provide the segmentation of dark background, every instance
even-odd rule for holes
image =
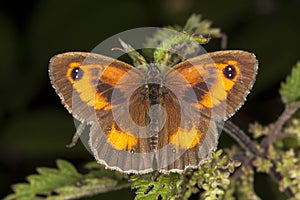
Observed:
[[[169,0],[140,1],[118,0],[106,2],[94,0],[87,1],[83,0],[74,1],[68,0],[30,0],[26,1],[18,0],[0,0],[0,89],[1,93],[0,106],[0,198],[11,192],[10,186],[14,183],[24,181],[27,175],[34,173],[37,166],[43,166],[54,167],[56,158],[62,158],[70,161],[80,168],[85,163],[93,159],[80,142],[75,148],[69,149],[65,148],[65,144],[69,143],[75,130],[73,120],[61,104],[59,99],[50,84],[48,76],[48,61],[55,54],[68,51],[90,51],[99,43],[113,35],[129,29],[148,26],[183,25],[189,16],[193,13],[202,14],[205,19],[213,20],[213,27],[220,27],[228,37],[228,49],[242,49],[255,53],[260,63],[257,81],[252,92],[243,108],[234,116],[233,120],[246,131],[248,123],[255,121],[265,124],[272,122],[279,115],[283,108],[278,92],[280,84],[300,56],[299,30],[300,14],[299,16],[300,0],[229,0],[225,1]],[[133,199],[132,193],[128,189],[121,192],[112,192],[94,199],[111,199],[119,197]],[[255,186],[258,194],[266,198],[270,195],[265,193],[267,186],[262,184],[257,181]],[[208,45],[207,50],[212,51],[220,50],[220,40],[216,39]],[[223,133],[221,139],[221,145],[229,141]]]

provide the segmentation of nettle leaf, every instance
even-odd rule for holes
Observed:
[[[47,200],[71,199],[78,199],[82,197],[90,196],[94,196],[97,194],[103,193],[114,190],[118,190],[129,186],[128,184],[124,184],[124,187],[120,187],[117,180],[106,178],[98,179],[100,178],[88,178],[81,181],[80,184],[76,185],[67,185],[56,189],[55,191],[56,195],[52,195],[48,197],[47,196]]]
[[[200,37],[196,37],[187,33],[183,33],[181,32],[170,37],[170,36],[162,42],[154,53],[154,59],[157,64],[161,65],[170,66],[175,64],[188,58],[194,57],[197,56],[202,49],[199,48],[199,44],[204,44],[208,43],[209,39],[201,36]]]
[[[27,177],[28,183],[24,183],[16,184],[13,188],[15,194],[8,195],[4,200],[10,200],[14,199],[23,200],[32,200],[45,199],[49,200],[72,199],[76,199],[87,196],[92,196],[114,190],[125,188],[130,186],[126,175],[121,175],[109,170],[104,170],[102,166],[98,164],[88,164],[86,167],[90,172],[84,175],[77,172],[76,168],[68,162],[63,160],[57,160],[57,165],[58,169],[46,168],[38,168],[37,170],[39,174],[35,175],[31,175]]]
[[[192,170],[186,172],[182,178],[180,185],[181,185],[179,193],[182,199],[187,199],[193,194],[200,193],[199,195],[200,199],[207,200],[207,199],[214,200],[224,199],[225,193],[229,188],[230,182],[230,174],[234,172],[235,168],[241,164],[239,162],[231,160],[228,156],[222,154],[222,149],[213,153],[209,159],[201,165],[199,169]]]
[[[184,174],[171,173],[168,175],[160,174],[157,179],[147,175],[137,175],[131,176],[132,185],[132,189],[136,189],[136,196],[135,200],[170,199],[176,199],[180,197],[180,199],[188,199],[193,194],[199,194],[200,199],[207,200],[207,199],[216,200],[224,199],[225,193],[229,188],[230,182],[230,176],[234,171],[236,167],[240,166],[239,162],[231,160],[228,156],[222,154],[221,149],[211,155],[209,159],[201,165],[199,169],[187,169]]]
[[[280,91],[279,91],[284,103],[289,104],[300,100],[300,62],[298,62],[294,68],[292,70],[291,75],[287,77],[285,82],[281,84],[281,86]]]
[[[147,181],[147,179],[143,179],[143,176],[138,176],[136,175],[131,177],[131,180],[134,181],[131,186],[132,188],[136,190],[136,194],[135,200],[143,200],[164,199],[175,199],[177,195],[178,187],[180,179],[180,175],[176,173],[171,173],[168,175],[161,174],[157,177],[152,180],[149,176]]]
[[[158,29],[157,30],[151,37],[148,37],[146,38],[144,46],[147,47],[156,47],[158,46],[164,41],[168,38],[172,37],[176,35],[176,32],[178,32],[182,31],[182,27],[180,26],[165,26],[164,28]],[[153,56],[153,50],[145,49],[144,48],[143,52],[146,53],[146,57],[152,58]]]
[[[33,199],[31,200],[37,199],[41,199],[41,197],[49,196],[55,189],[68,184],[73,184],[80,180],[82,175],[78,173],[74,166],[68,162],[63,160],[57,160],[57,165],[58,169],[44,168],[37,168],[39,175],[31,175],[27,177],[28,183],[23,183],[17,184],[13,186],[14,194],[10,195],[5,198],[6,200],[13,199]]]
[[[154,53],[154,62],[160,65],[170,66],[175,64],[181,61],[198,55],[204,49],[199,48],[199,44],[207,44],[211,38],[217,38],[224,37],[219,28],[211,28],[211,22],[208,20],[201,20],[201,15],[192,15],[187,21],[184,27],[176,26],[169,26],[159,30],[150,38],[147,38],[146,41],[145,46],[153,46],[157,47]],[[152,55],[152,52],[148,54]]]
[[[187,21],[183,29],[183,31],[190,33],[188,34],[200,35],[198,36],[208,35],[212,37],[218,38],[223,36],[223,32],[222,34],[220,28],[212,28],[211,26],[212,22],[209,20],[203,20],[201,19],[201,15],[193,14]]]

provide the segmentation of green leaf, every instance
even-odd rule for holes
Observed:
[[[206,43],[210,40],[207,38],[201,37],[203,36],[196,37],[187,33],[182,32],[178,32],[172,36],[170,36],[161,43],[158,47],[154,53],[154,59],[157,64],[162,65],[169,66],[174,64],[180,61],[182,61],[190,57],[193,57],[197,55],[201,49],[199,49],[199,44],[204,44]]]
[[[84,175],[77,172],[76,168],[69,162],[62,160],[57,160],[57,165],[58,169],[46,168],[42,167],[37,169],[38,173],[39,174],[27,176],[28,183],[21,183],[17,184],[13,187],[14,193],[7,196],[4,200],[10,200],[14,199],[23,200],[32,200],[45,199],[49,200],[72,199],[88,196],[92,196],[98,194],[114,190],[125,188],[131,186],[128,182],[127,175],[123,175],[109,170],[104,170],[101,165],[94,163],[88,164],[86,168],[91,171]]]
[[[208,160],[202,164],[200,168],[196,170],[191,171],[187,171],[182,178],[180,185],[180,197],[183,197],[183,199],[188,199],[191,195],[199,192],[199,189],[202,190],[200,194],[200,199],[206,200],[208,199],[215,200],[224,199],[225,192],[229,189],[230,180],[229,178],[230,174],[234,172],[235,168],[241,164],[232,160],[226,156],[222,154],[222,150],[214,152]]]
[[[221,32],[219,28],[211,28],[211,22],[207,20],[201,20],[201,16],[193,14],[187,21],[184,27],[176,26],[171,27],[169,26],[164,29],[158,30],[151,38],[147,38],[145,46],[157,46],[157,48],[154,52],[154,59],[156,63],[160,65],[167,66],[173,65],[181,61],[191,57],[197,56],[202,49],[203,48],[199,48],[199,44],[207,44],[211,38],[219,38],[225,36]]]
[[[31,175],[27,177],[28,183],[24,183],[16,184],[13,188],[15,193],[6,197],[5,200],[14,199],[18,199],[22,200],[29,199],[40,199],[39,196],[46,196],[50,195],[53,190],[62,186],[69,184],[73,184],[80,180],[81,176],[73,166],[73,165],[66,161],[62,160],[57,160],[58,169],[42,168],[38,168],[37,170],[39,174],[37,175]]]
[[[67,185],[56,189],[55,192],[58,195],[52,195],[48,197],[47,196],[47,200],[51,200],[70,199],[77,199],[82,197],[93,196],[98,195],[96,194],[104,193],[109,191],[118,190],[129,187],[129,183],[127,181],[125,182],[120,183],[116,180],[108,178],[102,177],[104,178],[87,178],[82,180],[79,184],[75,185]]]
[[[281,84],[280,93],[284,103],[289,104],[300,100],[300,62],[298,62],[294,68],[292,70],[291,75],[287,77],[285,82]]]
[[[200,199],[214,199],[218,200],[223,198],[227,189],[229,189],[230,180],[229,179],[230,174],[234,172],[234,169],[240,165],[240,163],[233,161],[226,156],[222,154],[222,150],[219,150],[211,155],[211,156],[207,161],[203,163],[199,169],[190,169],[186,170],[184,174],[171,173],[168,175],[160,174],[157,178],[154,173],[154,175],[137,175],[131,176],[131,181],[135,181],[132,184],[132,189],[136,189],[136,196],[135,200],[170,199],[178,199],[179,196],[181,200],[182,199],[187,199],[193,194],[200,193]]]
[[[171,173],[168,175],[161,174],[158,178],[154,178],[154,180],[152,180],[148,176],[148,179],[143,179],[143,176],[132,176],[131,179],[135,181],[132,184],[132,189],[136,189],[136,194],[135,200],[143,200],[164,199],[175,199],[177,195],[178,188],[180,177],[180,175],[176,173]]]
[[[211,26],[212,22],[208,20],[201,20],[201,15],[193,14],[187,21],[183,29],[183,31],[188,32],[186,33],[197,35],[199,36],[208,35],[215,38],[218,38],[223,36],[223,32],[222,34],[220,28],[211,28]]]
[[[182,27],[180,26],[164,26],[166,27],[157,30],[151,37],[147,37],[144,46],[147,47],[155,47],[159,46],[162,42],[163,41],[167,39],[165,38],[169,38],[174,36],[176,32],[178,32],[182,31]],[[148,49],[143,50],[144,54],[146,52],[147,57],[153,57],[153,52]]]

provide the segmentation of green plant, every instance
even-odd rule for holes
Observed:
[[[88,172],[80,174],[71,163],[61,160],[57,160],[57,169],[43,168],[37,168],[38,174],[27,176],[27,183],[20,183],[13,186],[14,193],[7,196],[5,200],[18,199],[76,199],[87,196],[92,196],[114,190],[131,187],[136,193],[135,199],[187,199],[194,194],[198,195],[200,199],[210,200],[219,199],[260,199],[255,190],[255,175],[257,171],[273,178],[278,186],[278,190],[283,193],[287,199],[300,199],[300,159],[299,155],[300,137],[300,120],[295,113],[300,107],[300,63],[296,64],[291,74],[281,86],[280,92],[285,108],[280,117],[273,123],[266,126],[256,123],[249,125],[249,132],[253,139],[249,138],[241,129],[228,120],[224,126],[224,131],[234,138],[238,144],[215,152],[199,169],[188,170],[183,174],[171,173],[167,175],[155,172],[143,175],[128,175],[108,170],[93,161],[85,166]],[[154,51],[154,57],[157,62],[167,65],[171,62],[176,62],[181,59],[171,54],[168,50],[175,46],[194,41],[203,44],[209,42],[210,37],[224,37],[219,28],[211,28],[211,23],[206,20],[201,21],[200,15],[192,15],[183,28],[179,26],[167,27],[185,33],[179,37],[175,35],[166,40],[161,46],[160,50]],[[136,65],[142,65],[146,60],[128,44],[121,41],[124,50],[128,52]],[[162,31],[147,40],[148,43],[155,43],[166,37]],[[188,45],[185,49],[188,54],[194,49]]]

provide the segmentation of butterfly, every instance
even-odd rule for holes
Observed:
[[[239,50],[227,50],[209,53],[185,60],[171,67],[158,66],[154,63],[137,68],[119,60],[98,54],[83,52],[69,52],[56,55],[50,60],[49,71],[51,83],[68,111],[79,121],[90,125],[89,140],[89,147],[96,160],[108,168],[127,173],[145,173],[157,170],[163,173],[176,172],[180,173],[189,168],[198,168],[212,153],[216,149],[220,132],[218,124],[222,123],[234,114],[243,104],[255,81],[258,67],[258,62],[254,54]]]

